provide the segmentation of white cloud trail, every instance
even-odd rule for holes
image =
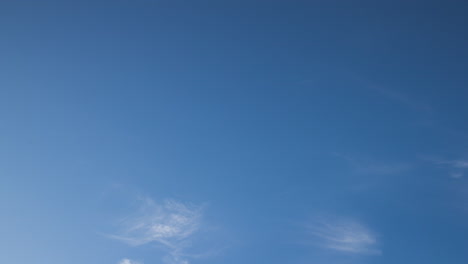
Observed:
[[[377,240],[374,234],[366,227],[362,224],[354,220],[332,219],[322,219],[316,219],[312,221],[307,225],[307,229],[316,244],[321,247],[345,253],[372,255],[378,255],[382,253],[377,247]]]

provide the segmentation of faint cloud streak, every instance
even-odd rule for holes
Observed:
[[[331,250],[346,253],[368,255],[381,255],[381,250],[377,248],[377,240],[374,234],[364,225],[354,220],[333,219],[327,218],[328,219],[321,218],[319,219],[315,219],[307,224],[306,228],[309,235],[311,235],[314,242],[317,246]]]
[[[435,163],[441,165],[442,165],[452,171],[449,174],[451,178],[455,179],[459,179],[463,178],[465,174],[468,169],[468,160],[464,159],[459,159],[455,160],[436,160]]]
[[[338,153],[334,153],[334,156],[344,159],[353,169],[356,173],[363,174],[383,175],[396,174],[404,172],[409,170],[413,167],[410,164],[401,162],[383,162],[372,159],[368,159],[360,157],[355,157]]]
[[[375,83],[367,79],[362,78],[353,73],[353,79],[360,83],[364,87],[380,94],[388,99],[418,111],[427,113],[431,113],[433,110],[431,106],[427,104],[417,100],[404,93]]]

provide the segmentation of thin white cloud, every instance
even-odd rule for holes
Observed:
[[[162,248],[167,254],[163,261],[170,264],[189,264],[188,260],[184,258],[191,257],[183,252],[191,246],[191,240],[200,228],[202,215],[202,208],[200,207],[186,204],[172,200],[167,200],[160,204],[146,197],[141,199],[142,204],[140,209],[134,214],[122,220],[120,224],[120,230],[117,235],[112,235],[110,237],[124,242],[132,246],[139,246],[147,244],[154,244]],[[127,261],[119,264],[135,264],[137,263]]]
[[[467,169],[468,167],[468,160],[456,160],[451,162],[452,166],[456,168]]]
[[[411,168],[408,164],[400,163],[388,163],[370,162],[360,161],[360,162],[355,160],[353,164],[354,168],[355,168],[356,172],[364,174],[385,175],[402,173],[403,172],[407,171]]]
[[[451,171],[450,172],[449,174],[451,178],[455,179],[459,179],[463,178],[466,173],[468,169],[468,160],[464,159],[450,160],[439,160],[435,159],[437,160],[432,161],[439,165],[441,165]]]
[[[405,172],[413,168],[410,164],[401,162],[383,162],[378,160],[356,156],[347,155],[340,153],[333,153],[333,155],[338,157],[344,159],[356,173],[362,174],[373,175],[382,175],[397,174]]]
[[[352,78],[359,83],[365,88],[369,90],[373,91],[385,97],[390,100],[405,106],[411,108],[420,112],[429,113],[434,112],[431,106],[424,102],[412,97],[404,92],[389,88],[385,86],[375,83],[368,79],[363,78],[355,74],[352,74]]]
[[[138,262],[130,259],[124,258],[126,259],[122,259],[119,263],[120,264],[144,264],[140,262]]]
[[[316,245],[327,249],[345,253],[372,255],[378,255],[382,253],[378,247],[378,242],[372,231],[362,224],[354,220],[331,219],[329,218],[326,219],[322,218],[320,219],[316,219],[310,222],[307,226],[307,231],[311,236]]]

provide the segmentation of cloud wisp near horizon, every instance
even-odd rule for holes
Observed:
[[[148,197],[142,197],[140,208],[134,213],[124,218],[120,222],[119,231],[114,235],[108,237],[118,240],[135,247],[148,244],[152,244],[156,246],[166,253],[164,261],[171,264],[187,264],[191,255],[186,253],[185,250],[191,247],[192,240],[195,234],[200,230],[202,222],[202,207],[183,203],[178,201],[168,199],[159,204]],[[128,259],[124,259],[121,263],[128,264],[139,264]]]
[[[378,246],[378,242],[375,234],[368,227],[356,220],[352,219],[325,217],[313,218],[306,226],[307,233],[310,235],[314,245],[318,247],[327,249],[342,253],[365,255],[381,255],[382,253]]]

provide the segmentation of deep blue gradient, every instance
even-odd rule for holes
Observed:
[[[205,206],[203,223],[216,229],[200,248],[221,243],[223,249],[209,257],[190,258],[190,263],[259,264],[334,264],[361,263],[465,264],[468,260],[468,165],[460,164],[468,159],[468,92],[467,88],[468,50],[468,6],[460,1],[232,1],[125,0],[105,1],[4,1],[0,2],[0,257],[2,263],[96,264],[115,263],[124,258],[136,259],[147,264],[162,263],[164,251],[150,245],[131,247],[108,237],[113,231],[113,219],[133,206],[131,200],[142,193],[158,201],[168,198]],[[374,232],[381,254],[365,254],[329,249],[317,245],[304,226],[318,214],[355,219]]]

